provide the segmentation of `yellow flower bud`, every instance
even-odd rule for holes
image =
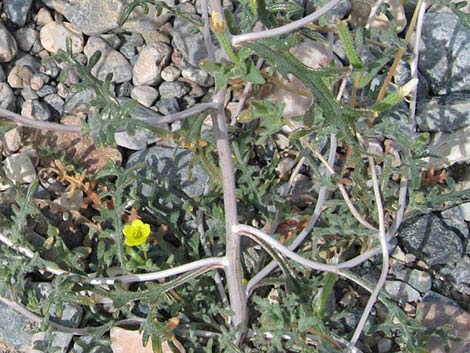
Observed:
[[[215,33],[222,33],[226,31],[226,24],[225,19],[224,19],[222,14],[218,12],[212,12],[211,15],[211,22],[212,28]]]

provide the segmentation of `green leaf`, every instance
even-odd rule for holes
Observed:
[[[250,60],[248,63],[248,72],[245,76],[241,77],[246,81],[251,82],[255,84],[264,84],[265,80],[258,69],[254,63]]]

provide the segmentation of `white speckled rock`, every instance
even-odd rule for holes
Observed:
[[[83,49],[84,41],[83,34],[73,25],[69,23],[65,22],[61,23],[57,22],[51,22],[43,27],[40,32],[40,40],[43,47],[48,51],[52,53],[57,53],[59,49],[66,50],[66,38],[69,37],[72,41],[72,53],[81,53]]]
[[[153,85],[161,81],[161,70],[168,64],[172,50],[170,46],[162,42],[154,42],[144,47],[139,54],[133,69],[133,83],[136,85]]]
[[[99,80],[104,80],[109,73],[113,73],[113,77],[112,81],[116,83],[123,83],[132,79],[132,67],[124,56],[119,52],[111,47],[106,41],[99,37],[94,36],[89,38],[85,47],[84,48],[84,52],[88,60],[90,59],[95,52],[99,50],[101,53],[101,58],[93,68],[92,72]]]
[[[0,62],[8,62],[12,60],[16,56],[17,52],[17,44],[15,39],[13,36],[4,25],[0,19]]]

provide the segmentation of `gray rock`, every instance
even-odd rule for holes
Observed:
[[[133,69],[133,83],[136,85],[153,85],[161,81],[161,70],[168,64],[172,50],[170,46],[162,42],[153,42],[153,43],[146,45],[139,54]]]
[[[90,37],[84,49],[85,54],[89,60],[96,51],[100,51],[101,55],[100,59],[94,67],[93,66],[92,73],[99,79],[104,81],[109,72],[113,74],[112,82],[121,83],[132,80],[132,67],[124,56],[116,50],[111,47],[106,41],[99,37]]]
[[[470,90],[470,62],[467,57],[470,57],[470,30],[461,25],[457,16],[451,13],[426,13],[424,17],[419,59],[419,68],[428,81],[434,94],[447,94],[451,92],[466,90]]]
[[[83,352],[92,353],[112,353],[111,347],[106,347],[96,342],[92,336],[82,336],[80,337],[76,337],[71,351],[70,353],[85,353]]]
[[[0,19],[0,62],[8,62],[12,60],[16,56],[17,52],[17,44],[15,39],[5,26]]]
[[[8,84],[4,82],[0,82],[0,108],[4,109],[11,110],[15,107],[16,98],[13,91]]]
[[[150,86],[137,86],[132,89],[131,93],[131,97],[147,108],[153,105],[153,104],[157,99],[159,95],[159,94],[158,90]]]
[[[44,63],[44,64],[40,66],[40,68],[39,72],[43,73],[47,75],[52,78],[56,78],[60,73],[61,71],[59,67],[56,62],[52,60],[49,60]]]
[[[347,0],[341,0],[338,5],[337,5],[325,15],[326,20],[330,23],[336,23],[337,19],[342,19],[348,15],[351,11],[352,7],[351,1]],[[317,0],[307,0],[305,6],[305,15],[308,15],[312,13],[317,9],[319,4]]]
[[[157,102],[156,106],[161,114],[166,115],[172,114],[180,111],[180,106],[177,99],[175,98],[164,98],[166,99],[161,99]]]
[[[115,140],[118,145],[133,150],[141,150],[146,148],[148,144],[152,143],[158,140],[151,132],[141,129],[136,129],[135,135],[130,135],[124,131],[115,133]],[[131,115],[133,119],[139,120],[148,124],[156,126],[163,129],[169,129],[166,125],[159,124],[160,114],[139,104],[133,109]],[[119,98],[119,102],[122,103],[128,101],[128,98]]]
[[[131,82],[129,81],[127,82],[123,82],[125,83],[116,86],[116,93],[117,97],[130,97],[133,86]]]
[[[41,67],[41,62],[39,58],[38,57],[27,54],[16,60],[15,61],[15,65],[18,66],[24,66],[30,68],[33,73],[37,73],[40,71]]]
[[[58,90],[57,87],[49,85],[44,85],[41,89],[37,91],[37,95],[41,98],[51,94],[57,93]]]
[[[5,132],[2,138],[2,142],[4,151],[3,150],[4,155],[8,155],[16,152],[21,148],[22,144],[22,129],[21,127],[17,127]]]
[[[179,81],[174,81],[176,82],[163,82],[159,87],[159,92],[162,98],[181,98],[190,91],[190,90],[187,85]]]
[[[11,21],[19,26],[24,26],[26,22],[28,13],[32,4],[32,0],[4,0],[4,10],[7,16]]]
[[[2,82],[6,80],[6,76],[7,77],[5,72],[2,66],[0,64],[0,82]]]
[[[64,113],[68,114],[79,111],[89,111],[89,104],[90,100],[94,99],[96,93],[91,89],[87,89],[76,93],[70,96],[66,101],[64,107]]]
[[[22,89],[21,92],[22,97],[26,100],[33,100],[38,99],[38,95],[37,94],[33,89],[29,87],[26,87]]]
[[[5,174],[7,178],[14,182],[31,184],[33,182],[37,179],[35,168],[31,160],[31,159],[27,153],[18,153],[9,156],[5,158],[3,167]]]
[[[173,41],[173,45],[190,64],[195,67],[199,67],[199,62],[207,57],[207,52],[202,33],[190,22],[179,17],[176,17],[174,23]]]
[[[430,154],[433,156],[425,159],[428,164],[434,166],[438,170],[452,165],[456,163],[466,162],[470,161],[470,126],[457,130],[451,133],[440,132],[435,134],[432,138],[429,147]]]
[[[162,79],[167,82],[171,82],[174,81],[180,76],[181,72],[178,68],[172,65],[169,65],[162,70],[161,75]]]
[[[444,265],[448,263],[460,261],[464,256],[466,252],[466,240],[468,236],[468,230],[463,229],[464,223],[461,219],[459,223],[452,219],[441,217],[432,213],[406,223],[400,232],[400,239],[409,251],[431,266],[440,265]]]
[[[127,22],[121,27],[119,22],[120,16],[126,6],[130,1],[124,0],[43,0],[43,3],[65,16],[65,18],[76,26],[87,35],[94,35],[108,32],[114,29],[121,28],[127,31],[142,33],[146,31],[155,31],[171,17],[170,13],[166,11],[160,15],[158,15],[154,6],[149,4],[150,11],[146,15],[141,7],[136,9],[131,15]]]
[[[65,103],[63,99],[57,94],[51,94],[44,97],[44,101],[48,104],[51,111],[53,117],[61,117],[63,113],[64,109],[64,105]]]
[[[53,304],[49,312],[53,321],[62,325],[75,328],[79,326],[83,315],[83,310],[81,306],[75,303],[65,302],[63,304],[62,311],[60,315],[57,314],[57,309]],[[67,353],[73,337],[75,335],[61,332],[47,332],[46,335],[52,335],[52,345],[54,352],[61,353]],[[52,292],[52,285],[49,283],[40,283],[35,286],[39,296],[43,298],[49,296]]]
[[[384,288],[388,294],[398,301],[402,303],[410,302],[414,302],[418,301],[420,297],[420,293],[415,289],[409,285],[403,282],[399,281],[386,281]]]
[[[4,304],[0,302],[0,341],[4,341],[9,344],[14,346],[21,351],[27,348],[31,343],[32,333],[28,327],[28,321],[24,317],[24,316],[18,313]]]
[[[27,52],[31,51],[31,50],[35,44],[39,42],[39,32],[31,28],[20,28],[20,29],[15,32],[14,31],[14,36],[17,42],[19,48],[24,51]]]
[[[435,97],[426,101],[418,106],[418,111],[416,117],[417,124],[420,131],[437,132],[435,131],[451,132],[465,127],[470,125],[470,95],[460,92],[456,92],[445,96]]]
[[[131,155],[126,166],[130,167],[135,164],[141,162],[146,162],[147,168],[151,168],[156,181],[168,191],[183,192],[192,198],[197,197],[202,195],[209,180],[208,176],[198,164],[191,168],[191,163],[193,156],[191,151],[179,147],[173,148],[168,148],[160,146],[155,146],[146,150],[137,152]],[[142,194],[147,197],[151,195],[152,185],[142,185]]]
[[[119,36],[115,33],[112,33],[108,34],[103,34],[99,36],[104,40],[114,49],[118,49],[122,42]]]
[[[426,292],[423,296],[421,301],[424,302],[432,303],[436,303],[454,306],[456,307],[460,307],[458,303],[453,300],[438,293],[430,290]]]
[[[144,40],[140,34],[136,33],[133,33],[128,35],[124,35],[124,43],[119,49],[119,50],[126,58],[131,59],[137,54],[137,48],[143,46],[144,44]]]
[[[50,119],[51,115],[51,112],[47,104],[44,103],[37,100],[31,100],[23,102],[21,111],[21,115],[36,120],[46,121]]]
[[[450,282],[455,290],[462,294],[467,296],[470,295],[470,257],[467,255],[458,261],[454,263],[447,263],[443,268],[439,269],[439,274],[445,278],[446,282]]]
[[[425,292],[430,290],[432,285],[432,279],[430,274],[426,272],[414,269],[412,270],[404,268],[405,269],[395,272],[395,277],[400,280],[407,283],[415,289],[421,292]]]
[[[181,75],[185,78],[194,82],[203,87],[209,87],[213,85],[214,81],[212,77],[206,72],[202,70],[189,66],[188,67],[184,69],[181,71]]]

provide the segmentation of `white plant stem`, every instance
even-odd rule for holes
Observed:
[[[303,18],[285,25],[269,30],[265,30],[257,32],[253,32],[232,36],[231,40],[232,46],[237,46],[245,42],[254,41],[264,39],[272,38],[281,35],[289,33],[298,29],[318,19],[336,6],[341,0],[333,0],[328,3],[311,14]]]
[[[376,206],[378,214],[379,228],[379,238],[382,250],[382,268],[380,276],[374,289],[368,301],[350,342],[350,348],[354,348],[364,328],[373,306],[376,302],[377,298],[385,283],[387,277],[389,266],[389,260],[388,245],[385,228],[385,217],[379,182],[376,171],[374,159],[372,157],[368,157],[369,165],[371,173]]]

